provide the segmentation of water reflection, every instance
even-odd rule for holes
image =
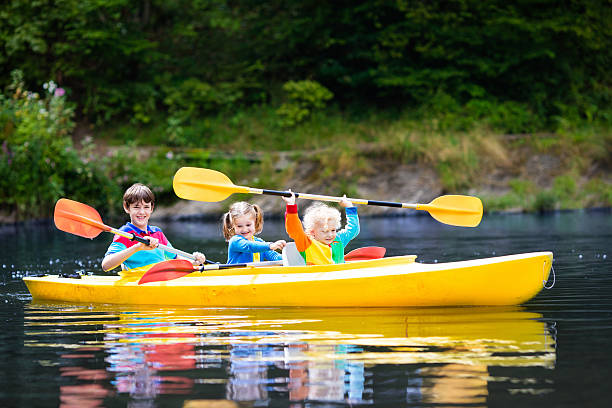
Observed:
[[[256,402],[258,406],[274,405],[271,401],[285,401],[296,408],[308,402],[325,402],[348,405],[384,403],[423,404],[486,404],[489,386],[507,387],[508,392],[545,393],[551,386],[549,371],[556,365],[554,327],[542,320],[542,316],[519,308],[353,309],[227,309],[173,308],[151,309],[113,306],[105,307],[32,303],[25,310],[25,346],[47,348],[57,351],[57,361],[51,362],[68,382],[61,387],[61,406],[95,407],[103,405],[104,399],[121,398],[129,406],[153,406],[161,399],[182,403],[186,406],[208,406],[213,401],[220,406],[232,406],[236,402]],[[544,372],[536,379],[527,377],[526,367],[540,367]],[[63,342],[67,335],[80,341]]]

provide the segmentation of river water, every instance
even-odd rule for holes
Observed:
[[[554,251],[554,288],[544,289],[525,305],[513,307],[346,309],[272,308],[139,307],[34,302],[20,278],[27,274],[68,272],[101,273],[99,264],[112,235],[105,233],[93,240],[68,235],[49,224],[0,226],[0,318],[0,345],[3,354],[0,384],[0,407],[321,407],[376,406],[402,407],[445,406],[536,407],[608,406],[612,398],[611,376],[612,316],[612,214],[608,211],[580,211],[537,215],[486,215],[478,228],[460,228],[443,225],[426,216],[363,218],[361,232],[348,249],[371,245],[386,246],[388,255],[416,254],[420,262],[442,262],[547,250]],[[158,223],[176,247],[188,251],[203,250],[211,260],[225,261],[226,249],[217,223],[197,222]],[[285,237],[281,221],[266,221],[262,238],[269,240]]]

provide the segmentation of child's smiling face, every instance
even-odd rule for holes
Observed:
[[[333,220],[328,220],[323,222],[315,222],[314,227],[310,230],[310,234],[314,239],[327,245],[329,245],[336,239],[337,229],[334,224]]]
[[[124,209],[129,216],[133,225],[144,231],[146,231],[148,225],[148,221],[153,211],[153,203],[150,202],[148,203],[143,200],[130,204],[129,207],[124,206]]]
[[[249,240],[251,240],[255,233],[256,228],[255,227],[255,216],[252,214],[246,214],[246,215],[234,217],[233,222],[234,232],[244,237]]]

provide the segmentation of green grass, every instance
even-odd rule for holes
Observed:
[[[330,109],[313,113],[309,119],[294,127],[280,127],[275,109],[268,106],[259,106],[232,113],[224,113],[171,126],[161,116],[145,127],[132,126],[124,124],[102,130],[98,136],[109,145],[121,145],[128,141],[136,145],[170,146],[176,154],[174,164],[214,168],[227,174],[234,180],[248,179],[252,186],[267,188],[285,188],[284,183],[300,161],[310,160],[317,164],[317,178],[329,181],[329,190],[356,191],[357,180],[362,180],[377,171],[380,162],[418,163],[435,169],[446,193],[465,193],[479,186],[489,172],[501,168],[510,171],[525,153],[552,155],[559,160],[561,171],[547,188],[537,187],[532,180],[511,180],[506,194],[486,197],[485,208],[490,211],[516,209],[535,211],[612,205],[611,181],[597,176],[585,181],[583,177],[594,164],[604,169],[612,167],[609,153],[612,149],[612,133],[608,125],[584,122],[552,132],[506,136],[491,126],[490,117],[462,117],[458,124],[458,114],[439,113],[428,116],[423,112],[362,112],[358,115]],[[276,168],[278,152],[288,152],[290,164],[281,169]]]

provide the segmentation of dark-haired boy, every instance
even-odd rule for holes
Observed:
[[[120,228],[120,230],[150,240],[148,245],[117,235],[116,234],[106,253],[101,265],[104,271],[108,271],[123,264],[125,269],[131,269],[145,266],[171,259],[175,259],[177,255],[158,248],[159,243],[171,247],[173,247],[159,227],[148,225],[149,219],[154,209],[155,198],[153,192],[146,186],[140,183],[136,183],[127,189],[123,198],[123,208],[130,217],[130,221]],[[200,252],[192,253],[196,259],[194,263],[204,263],[206,257]]]

